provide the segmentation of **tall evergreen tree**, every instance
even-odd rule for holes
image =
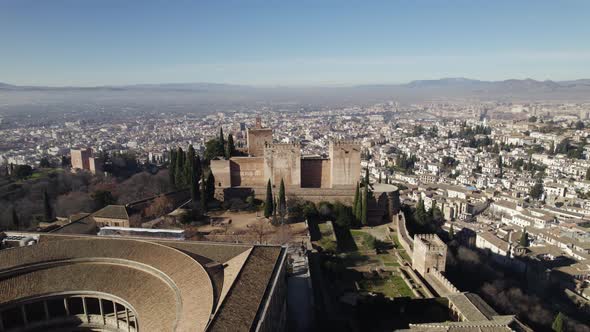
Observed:
[[[284,219],[286,215],[287,210],[286,199],[285,187],[283,179],[281,179],[280,188],[279,187],[278,209],[279,215],[281,219],[281,223],[284,223]]]
[[[17,212],[15,207],[13,205],[12,210],[12,223],[15,229],[19,230],[20,223]]]
[[[201,175],[200,194],[200,201],[199,199],[200,205],[201,213],[204,214],[207,212],[207,190],[206,181],[204,175],[204,174]]]
[[[194,205],[199,200],[200,196],[199,182],[200,174],[200,161],[197,156],[197,157],[193,158],[192,167],[190,174],[190,182],[191,199]]]
[[[43,193],[43,199],[44,213],[44,217],[45,221],[49,221],[53,220],[53,208],[52,208],[50,200],[46,190]]]
[[[268,179],[266,193],[264,209],[264,214],[265,218],[269,218],[272,214],[274,201],[273,202],[272,188],[270,179]]]
[[[175,184],[177,188],[185,188],[184,170],[185,158],[185,154],[182,148],[178,147],[176,155],[175,179]]]
[[[530,188],[529,194],[532,198],[536,199],[540,199],[542,197],[544,190],[544,188],[542,183],[543,182],[538,180],[533,187]]]
[[[520,238],[519,241],[519,245],[523,247],[528,247],[529,245],[528,236],[528,232],[527,234],[526,228],[524,228]]]
[[[200,179],[201,176],[203,172],[202,167],[202,162],[198,154],[197,156],[196,154],[194,164],[194,169],[197,175],[197,180]]]
[[[451,224],[449,231],[449,236],[450,240],[453,240],[455,235],[453,224]]]
[[[174,187],[176,183],[176,178],[175,174],[176,170],[176,151],[175,149],[171,149],[169,153],[170,164],[169,165],[169,178],[170,182]]]
[[[279,224],[278,221],[277,213],[278,211],[278,200],[275,196],[275,198],[273,202],[273,212],[272,221],[271,221],[273,225],[277,226]]]
[[[188,148],[188,151],[184,165],[184,177],[186,184],[191,185],[192,181],[192,176],[191,174],[194,169],[195,156],[196,156],[195,150],[191,144]]]
[[[369,184],[369,169],[367,166],[365,170],[365,175],[364,182],[367,187]]]
[[[379,174],[378,183],[382,183],[382,175],[380,171]]]
[[[420,227],[424,228],[428,226],[429,214],[426,210],[425,207],[424,201],[420,198],[416,206],[416,208],[414,214],[414,219],[420,226]]]
[[[385,182],[386,184],[390,184],[389,178],[389,174],[386,174]]]
[[[369,194],[368,189],[368,184],[364,186],[362,198],[361,213],[361,223],[365,226],[367,226],[368,222],[368,214],[367,216],[368,208],[368,198]]]
[[[359,202],[360,197],[359,199],[360,190],[358,182],[357,182],[355,190],[355,194],[352,205],[352,212],[354,219],[355,217],[355,222],[359,221],[356,219],[357,205]]]
[[[360,183],[357,183],[359,193],[358,200],[356,201],[354,217],[358,225],[362,226],[362,216],[363,196],[363,192],[361,188]]]
[[[225,155],[226,159],[228,159],[235,155],[235,147],[233,137],[234,136],[230,133],[228,136],[227,142],[225,150]]]
[[[585,176],[585,180],[590,180],[590,167],[589,167],[586,172]]]
[[[217,151],[217,156],[224,156],[225,152],[225,146],[226,144],[223,132],[223,128],[221,126],[220,128],[218,140]]]
[[[207,200],[210,201],[214,200],[215,196],[215,179],[212,171],[210,170],[209,170],[207,179],[206,183],[207,187]]]

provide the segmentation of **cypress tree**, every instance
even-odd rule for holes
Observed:
[[[218,142],[217,152],[217,156],[224,156],[225,152],[225,140],[222,127],[220,127]]]
[[[528,247],[529,244],[528,239],[528,235],[526,229],[527,228],[524,228],[520,239],[519,240],[519,245],[523,247]]]
[[[420,198],[416,207],[415,213],[414,214],[414,218],[419,225],[423,227],[427,227],[427,221],[428,217],[423,200]]]
[[[207,212],[207,196],[206,189],[207,191],[206,182],[203,173],[201,177],[200,194],[200,208],[203,215]]]
[[[381,171],[379,174],[378,183],[382,183],[382,176]]]
[[[278,199],[275,198],[273,202],[273,213],[272,224],[276,226],[278,224],[277,221],[277,215]]]
[[[235,153],[235,147],[234,143],[233,136],[232,134],[228,134],[228,137],[225,152],[225,157],[226,159],[230,159]]]
[[[18,215],[16,210],[14,206],[12,208],[12,223],[15,228],[16,229],[18,230],[20,222],[19,221]]]
[[[355,194],[352,205],[352,213],[355,219],[355,221],[358,221],[358,219],[356,219],[357,205],[359,202],[359,186],[358,181],[356,186],[355,193]]]
[[[388,184],[390,183],[389,178],[389,174],[386,174],[385,183]]]
[[[274,205],[272,194],[272,188],[270,178],[267,183],[266,196],[265,200],[264,213],[265,218],[269,218],[272,214],[273,210],[273,203]]]
[[[175,174],[176,168],[176,162],[177,160],[176,155],[176,151],[175,149],[171,149],[169,153],[170,160],[169,171],[169,178],[170,182],[174,187],[176,183],[176,178]]]
[[[209,169],[208,175],[207,182],[206,180],[207,190],[207,200],[210,201],[214,199],[215,195],[215,179],[212,171],[210,170]]]
[[[452,240],[454,237],[455,236],[453,224],[451,224],[449,231],[449,238]]]
[[[286,200],[285,187],[283,179],[281,179],[278,201],[278,207],[279,213],[281,220],[281,222],[284,222],[284,218],[286,214],[287,207],[286,204]]]
[[[190,174],[190,179],[191,185],[190,183],[191,199],[194,205],[196,202],[199,198],[200,194],[199,189],[199,178],[200,176],[199,167],[200,162],[197,156],[193,161],[191,167],[192,165],[192,168]]]
[[[192,178],[191,173],[194,170],[193,166],[195,159],[195,151],[192,145],[193,144],[189,145],[188,150],[187,156],[184,165],[184,179],[189,186],[192,182]]]
[[[358,199],[356,203],[355,210],[355,218],[358,224],[360,224],[362,227],[362,216],[363,198],[363,193],[361,190],[360,184],[358,184],[359,188],[359,194]]]
[[[184,178],[184,172],[185,154],[181,147],[179,147],[177,151],[176,158],[175,179],[175,183],[178,188],[182,188],[186,185]]]
[[[367,186],[369,185],[369,169],[367,166],[365,173],[365,177],[364,181]]]
[[[203,171],[202,170],[202,163],[200,158],[197,154],[195,157],[194,166],[194,170],[197,176],[196,175],[197,181],[200,179]]]
[[[590,168],[588,168],[585,175],[585,180],[590,180]]]
[[[361,217],[361,221],[364,226],[366,226],[368,222],[367,214],[368,206],[368,185],[365,185],[364,189],[363,190],[362,200]]]
[[[53,211],[46,189],[43,194],[44,215],[45,221],[49,221],[53,219]]]

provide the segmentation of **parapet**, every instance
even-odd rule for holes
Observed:
[[[361,146],[361,142],[356,140],[331,140],[329,144],[332,146]]]
[[[298,149],[302,148],[300,142],[292,143],[267,143],[269,142],[265,143],[265,149],[280,150],[290,150],[294,148]]]
[[[446,248],[446,244],[435,234],[416,234],[414,237],[414,245],[418,244],[418,243],[422,244],[428,248],[429,250]]]

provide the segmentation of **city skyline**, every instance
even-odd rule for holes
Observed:
[[[416,2],[405,1],[360,3],[306,2],[269,4],[261,2],[222,2],[216,3],[182,2],[172,5],[159,2],[106,2],[81,4],[73,1],[54,1],[47,3],[28,1],[7,1],[0,5],[0,42],[6,46],[0,66],[0,81],[17,85],[84,86],[205,82],[262,86],[275,85],[293,86],[379,84],[396,84],[416,80],[458,77],[495,81],[507,79],[570,80],[590,77],[590,49],[583,41],[589,39],[590,31],[584,17],[590,8],[590,4],[580,1],[554,2],[542,1],[455,2],[451,5],[428,1]]]

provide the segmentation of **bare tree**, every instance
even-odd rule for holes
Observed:
[[[271,226],[267,220],[265,219],[261,219],[256,222],[248,226],[248,227],[252,233],[256,238],[258,244],[262,244],[265,239],[267,236],[270,230]]]
[[[159,217],[165,214],[170,212],[174,207],[173,201],[169,198],[165,196],[158,196],[144,211],[144,215],[148,217],[152,217],[154,218]]]

